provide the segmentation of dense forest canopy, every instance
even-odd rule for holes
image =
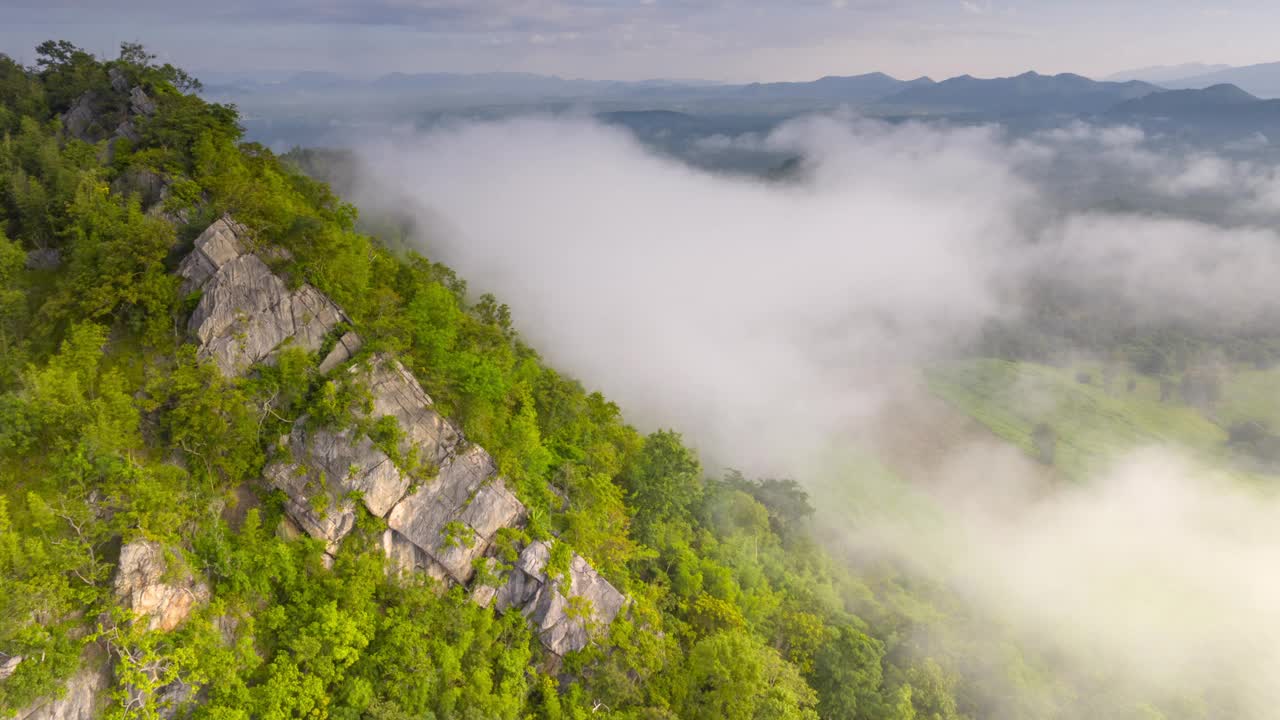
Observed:
[[[41,44],[33,68],[0,56],[0,710],[10,716],[62,696],[76,674],[107,667],[109,679],[96,711],[119,718],[454,718],[921,719],[1044,717],[1212,717],[1212,698],[1136,698],[1097,675],[1055,675],[1052,655],[1018,648],[993,631],[988,646],[969,646],[974,619],[950,592],[881,564],[850,566],[824,549],[810,525],[813,505],[794,480],[708,476],[696,452],[673,430],[639,434],[616,405],[548,366],[516,331],[518,315],[492,295],[475,296],[451,269],[405,249],[391,224],[382,238],[361,232],[356,209],[262,146],[243,141],[236,109],[201,100],[196,80],[127,43],[115,60],[99,59],[63,41]],[[331,562],[322,541],[282,531],[285,496],[263,481],[263,468],[298,419],[340,427],[353,424],[362,389],[319,367],[323,354],[289,347],[244,377],[228,378],[198,352],[186,328],[200,293],[182,294],[176,269],[198,235],[226,215],[248,228],[254,247],[293,288],[309,283],[341,306],[365,343],[352,364],[382,352],[397,357],[469,440],[487,449],[529,513],[521,542],[555,538],[554,565],[578,553],[629,598],[626,610],[582,651],[551,659],[518,612],[498,613],[475,603],[459,588],[390,572],[380,544],[384,520],[363,512]],[[202,582],[208,593],[176,628],[155,627],[128,610],[112,586],[123,548],[140,540],[164,548],[167,579]],[[991,344],[1024,341],[992,331]]]

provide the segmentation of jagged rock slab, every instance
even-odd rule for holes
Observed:
[[[347,317],[328,297],[306,284],[292,293],[256,254],[244,252],[243,229],[226,218],[213,223],[196,241],[195,248],[181,264],[178,272],[185,278],[184,293],[199,289],[204,292],[189,322],[189,329],[201,344],[201,356],[212,357],[225,375],[234,376],[243,373],[254,363],[270,359],[278,347],[287,340],[309,351],[318,350],[329,332]]]
[[[168,185],[166,177],[155,171],[143,169],[131,168],[111,183],[111,189],[113,193],[123,196],[137,195],[144,210],[151,208],[161,201],[166,193]]]
[[[167,568],[164,548],[157,543],[149,541],[135,541],[122,546],[114,587],[117,600],[140,617],[147,618],[149,630],[173,630],[187,617],[196,604],[207,601],[210,589],[203,583],[198,581],[188,572],[175,584],[163,581]]]
[[[139,87],[134,87],[129,91],[130,99],[130,110],[136,115],[150,116],[154,114],[157,108],[155,102]]]
[[[350,500],[327,489],[318,476],[303,465],[278,460],[269,465],[264,472],[269,482],[286,493],[287,497],[284,508],[286,514],[299,528],[310,536],[325,542],[327,551],[331,554],[336,552],[342,539],[353,529],[355,522],[354,507]]]
[[[130,85],[127,78],[119,68],[113,67],[108,70],[108,75],[111,86],[115,91],[123,94],[129,92]]]
[[[370,367],[364,379],[373,400],[373,406],[369,416],[374,419],[389,416],[394,417],[404,434],[399,448],[402,455],[407,456],[412,449],[417,451],[420,461],[439,467],[450,457],[461,441],[461,433],[447,420],[432,409],[434,403],[414,377],[400,362],[381,354],[371,358]]]
[[[625,603],[625,597],[594,570],[585,559],[576,554],[572,558],[569,571],[569,593],[561,593],[559,580],[549,580],[546,573],[551,547],[548,542],[537,541],[525,548],[504,585],[498,589],[494,598],[498,610],[518,609],[529,619],[543,644],[551,652],[559,656],[586,648],[593,628],[606,626],[613,621]]]
[[[290,496],[285,508],[290,517],[311,536],[324,540],[330,553],[335,552],[341,539],[355,526],[354,508],[347,496],[357,491],[368,510],[378,517],[384,517],[408,490],[410,479],[367,437],[354,438],[351,430],[336,431],[321,429],[308,431],[303,418],[297,422],[286,441],[288,459],[278,459],[267,466],[265,474],[270,483]]]
[[[369,512],[384,518],[409,490],[412,479],[366,436],[353,430],[307,429],[306,418],[299,420],[283,442],[285,451],[265,469],[266,479],[289,496],[285,511],[307,533],[324,541],[331,552],[335,552],[340,541],[354,526],[354,509],[347,496],[358,491]],[[430,409],[431,401],[414,378],[396,360],[378,356],[370,365],[351,368],[358,381],[367,386],[372,396],[372,410],[361,419],[374,420],[383,416],[395,417],[404,437],[399,448],[402,458],[414,450],[432,464],[450,455],[461,436],[447,421]],[[224,267],[236,262],[232,258]]]
[[[7,679],[15,673],[18,667],[25,658],[21,655],[8,656],[3,662],[0,662],[0,681]]]
[[[362,339],[354,332],[349,331],[341,337],[319,365],[318,370],[321,374],[326,374],[348,360],[355,355],[363,345]]]
[[[72,106],[63,116],[62,120],[65,131],[73,137],[90,142],[94,141],[89,131],[97,124],[97,118],[94,109],[94,98],[91,92],[86,92],[80,96]]]
[[[450,577],[446,569],[434,560],[424,551],[395,530],[387,529],[383,534],[382,547],[393,568],[402,574],[423,573],[440,582],[448,582]]]
[[[185,279],[180,290],[184,295],[201,288],[223,265],[239,256],[245,251],[238,239],[246,232],[244,228],[227,217],[223,217],[212,223],[194,242],[194,248],[180,263],[178,274]]]
[[[388,525],[422,550],[446,570],[454,581],[464,584],[469,582],[474,573],[473,561],[485,553],[498,529],[512,525],[525,514],[524,507],[496,476],[496,467],[491,457],[481,448],[473,446],[449,460],[434,480],[396,505],[387,518]]]

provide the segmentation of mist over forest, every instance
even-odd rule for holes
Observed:
[[[901,79],[880,72],[789,82],[571,80],[529,73],[394,73],[362,79],[322,72],[222,76],[208,85],[131,41],[111,58],[49,40],[29,64],[0,54],[0,716],[26,720],[446,719],[927,720],[1271,718],[1280,702],[1280,582],[1270,570],[1280,556],[1280,173],[1273,144],[1280,121],[1266,65],[1149,67],[1100,81],[1072,73]]]
[[[1270,484],[1244,474],[1257,464],[1238,451],[1222,472],[1203,452],[1153,432],[1068,480],[985,434],[964,427],[948,438],[894,426],[955,426],[957,407],[930,398],[916,371],[945,373],[975,356],[1064,368],[1076,384],[1109,384],[1103,394],[1132,394],[1134,379],[1211,368],[1217,384],[1236,367],[1273,367],[1280,256],[1275,167],[1201,150],[1169,151],[1133,127],[1083,124],[1013,138],[997,124],[964,129],[925,122],[891,124],[841,113],[796,119],[751,143],[801,160],[785,180],[761,180],[697,169],[652,151],[627,133],[583,117],[536,116],[478,123],[360,146],[351,191],[359,204],[411,219],[410,242],[422,243],[477,284],[522,308],[515,323],[551,360],[621,401],[641,427],[681,426],[706,460],[758,475],[797,477],[811,494],[828,542],[860,562],[887,557],[956,590],[976,616],[1054,658],[1052,671],[1084,676],[1106,670],[1112,682],[1170,696],[1194,685],[1218,694],[1243,716],[1264,716],[1279,698],[1266,676],[1280,669],[1271,614],[1280,592],[1263,568],[1280,549],[1280,505]],[[1010,411],[1033,419],[1084,411],[1029,380],[1009,390]],[[864,472],[863,454],[908,465],[907,452],[931,455],[927,468],[911,468],[911,487]],[[986,624],[958,629],[977,666],[990,661]],[[1213,400],[1166,398],[1220,423]],[[879,508],[882,498],[910,494]]]

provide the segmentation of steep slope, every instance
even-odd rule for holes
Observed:
[[[280,443],[281,453],[263,471],[268,481],[288,495],[284,511],[299,528],[323,542],[331,557],[356,524],[355,496],[369,513],[388,522],[382,548],[403,572],[420,571],[441,582],[469,585],[501,529],[522,526],[528,510],[509,490],[492,457],[480,447],[467,443],[459,430],[433,410],[432,400],[408,371],[390,356],[379,354],[347,368],[345,382],[353,382],[369,393],[370,405],[353,418],[353,428],[316,428],[310,417],[300,417]],[[326,295],[306,285],[291,293],[248,246],[248,230],[226,217],[206,228],[179,269],[185,291],[202,293],[188,326],[203,355],[212,357],[227,376],[244,373],[257,361],[269,362],[283,345],[315,353],[346,315]],[[587,646],[587,627],[607,627],[625,603],[622,595],[575,554],[564,593],[547,576],[548,542],[526,546],[512,578],[495,580],[499,611],[514,608],[530,617],[548,650],[559,657]],[[336,371],[362,343],[354,333],[345,333],[320,364]],[[366,430],[389,418],[399,441],[379,448]],[[575,598],[589,610],[571,619],[562,610]],[[491,587],[479,599],[486,605],[495,592]]]

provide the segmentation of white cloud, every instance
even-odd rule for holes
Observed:
[[[912,414],[913,382],[903,370],[938,357],[990,319],[1018,313],[1005,303],[1008,291],[1046,273],[1132,304],[1148,320],[1232,321],[1280,305],[1280,236],[1242,219],[1280,214],[1275,169],[1205,154],[1160,152],[1136,129],[1080,126],[1012,142],[998,128],[940,128],[912,123],[895,126],[835,115],[792,122],[766,138],[717,138],[714,146],[741,144],[803,154],[810,169],[804,182],[781,185],[709,174],[651,154],[622,132],[579,118],[538,117],[460,126],[363,149],[371,197],[409,206],[427,223],[429,251],[514,306],[517,325],[553,362],[616,399],[642,427],[672,426],[687,432],[709,460],[758,471],[798,473],[853,547],[879,549],[959,591],[991,626],[1010,629],[1026,647],[1051,653],[1064,676],[1108,672],[1107,682],[1146,697],[1206,691],[1235,704],[1242,718],[1266,718],[1280,697],[1272,678],[1280,676],[1280,585],[1269,570],[1280,550],[1280,504],[1266,492],[1242,488],[1163,451],[1137,455],[1079,488],[1053,487],[1020,453],[958,427],[936,403]],[[928,490],[944,511],[922,526],[864,504],[842,507],[839,499],[866,476],[832,476],[828,448],[918,431],[931,459]],[[1205,203],[1215,219],[1178,216],[1179,209]],[[1146,202],[1167,202],[1172,210],[1157,217],[1141,210]],[[1134,210],[1098,210],[1119,198],[1140,203]]]

